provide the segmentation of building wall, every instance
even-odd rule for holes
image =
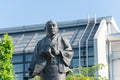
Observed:
[[[107,52],[106,45],[108,44],[106,44],[107,30],[107,25],[105,20],[102,20],[98,30],[94,38],[94,50],[95,60],[95,64],[101,64],[108,65],[108,61]],[[99,74],[100,75],[103,77],[107,77],[108,79],[108,66],[106,66],[106,67],[101,70],[100,69],[97,73],[96,71],[96,76],[97,78]]]
[[[111,59],[111,64],[110,68],[112,69],[111,75],[111,77],[112,75],[111,80],[120,80],[120,68],[119,70],[120,64],[120,40],[118,41],[111,42],[111,52],[112,50]]]
[[[66,21],[63,25],[63,22],[59,31],[62,36],[67,37],[70,41],[74,50],[74,56],[72,61],[71,62],[71,66],[72,68],[77,67],[79,67],[79,48],[78,43],[83,33],[85,30],[85,33],[83,37],[82,37],[80,50],[81,66],[88,67],[90,67],[94,65],[94,64],[98,64],[102,63],[103,64],[108,65],[108,51],[106,46],[108,45],[106,41],[108,35],[106,34],[110,33],[114,33],[118,32],[117,27],[115,23],[114,19],[110,19],[110,21],[105,20],[107,19],[101,21],[101,18],[96,24],[94,21],[94,20],[89,23],[88,28],[86,29],[87,25],[88,24],[87,19],[85,23],[81,23],[80,21],[75,21],[77,22],[71,21],[69,24],[65,25],[66,23]],[[17,30],[13,30],[16,32],[10,32],[14,39],[15,49],[15,53],[13,56],[13,60],[14,68],[15,72],[19,79],[19,80],[23,80],[24,75],[28,75],[28,68],[33,52],[34,47],[38,40],[44,37],[45,36],[45,32],[43,31],[43,27],[38,26],[37,28],[36,28],[28,26],[22,28],[22,31],[21,29],[16,31]],[[115,58],[116,59],[111,59],[112,61],[112,67],[113,73],[112,75],[115,80],[118,80],[119,76],[119,70],[117,70],[120,62],[119,60]],[[108,66],[105,67],[105,68],[101,70],[96,72],[97,77],[99,76],[97,75],[102,75],[104,77],[108,77]],[[117,50],[115,50],[119,47],[114,47],[112,44],[113,51],[112,49],[113,55],[111,56],[117,56],[120,54],[115,54]],[[108,25],[107,23],[109,22],[110,24]],[[93,29],[93,31],[92,31],[92,27]],[[91,35],[90,36],[90,37],[87,36]],[[88,43],[86,42],[87,40],[88,42]],[[93,26],[95,27],[94,29]],[[91,31],[92,33],[90,34]],[[115,72],[118,71],[117,73]],[[76,25],[75,23],[77,23]],[[95,26],[93,25],[95,24]],[[97,33],[96,31],[97,29]]]

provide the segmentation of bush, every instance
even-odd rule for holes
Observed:
[[[5,34],[3,38],[0,39],[0,80],[14,80],[14,76],[13,67],[11,60],[12,60],[13,46],[13,42],[10,36],[7,35],[9,34]]]

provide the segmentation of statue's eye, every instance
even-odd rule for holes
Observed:
[[[51,24],[54,26],[55,26],[55,24]]]

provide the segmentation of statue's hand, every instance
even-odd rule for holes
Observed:
[[[45,57],[54,57],[54,56],[51,51],[51,48],[47,48],[49,49],[43,50],[45,51],[40,53],[43,53],[41,55]]]
[[[51,50],[52,54],[57,55],[61,54],[60,53],[60,52],[56,47],[52,47]]]

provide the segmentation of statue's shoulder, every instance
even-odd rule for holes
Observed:
[[[62,39],[60,40],[67,41],[68,41],[67,37],[63,36],[58,36]]]
[[[41,39],[37,42],[37,45],[41,45],[40,44],[45,42],[46,37],[45,37]]]
[[[67,46],[70,44],[69,39],[68,38],[64,36],[59,36],[62,38],[60,39],[63,44]]]

